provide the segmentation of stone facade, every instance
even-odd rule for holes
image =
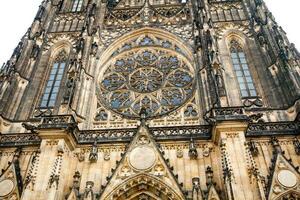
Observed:
[[[287,37],[262,0],[59,0],[44,0],[41,5],[32,24],[14,51],[12,56],[2,67],[0,73],[0,170],[0,199],[43,200],[65,199],[70,200],[151,200],[155,199],[168,200],[273,200],[300,199],[300,117],[299,113],[300,107],[300,54]]]

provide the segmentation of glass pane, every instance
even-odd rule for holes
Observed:
[[[240,85],[240,89],[242,90],[246,89],[246,88],[245,84],[241,83],[242,84],[238,84]]]
[[[246,64],[242,64],[242,68],[245,70],[248,70],[248,65]]]
[[[231,53],[231,55],[232,59],[237,58],[238,58],[237,55],[237,53]]]
[[[254,90],[250,90],[250,95],[253,96],[257,96],[256,91]]]
[[[252,82],[252,77],[248,76],[247,75],[246,80],[248,83],[252,83],[253,81]]]
[[[235,70],[240,70],[240,65],[239,64],[235,64],[234,67]]]
[[[47,105],[47,101],[43,101],[45,100],[42,101],[40,106],[42,107],[46,107]]]
[[[250,84],[247,84],[249,89],[255,89],[253,83],[248,83]]]
[[[54,80],[55,76],[55,74],[50,74],[49,79],[50,80]]]
[[[49,97],[49,93],[45,94],[44,93],[42,100],[43,101],[47,101]]]
[[[47,87],[51,87],[53,83],[53,81],[52,80],[48,81],[47,86]]]
[[[244,83],[244,78],[242,77],[238,77],[238,82],[240,83]]]
[[[239,52],[238,55],[240,58],[244,58],[245,56],[243,52]]]
[[[241,90],[242,97],[246,97],[249,96],[247,90]]]
[[[50,73],[52,75],[57,73],[57,68],[53,68]]]
[[[54,86],[57,86],[55,87],[60,86],[61,81],[59,80],[55,82]]]
[[[239,77],[242,77],[243,75],[244,74],[240,71],[236,71],[236,75]]]
[[[244,70],[245,77],[246,76],[250,76],[250,74],[249,70]]]
[[[51,98],[50,96],[50,101],[56,100],[57,94],[58,93],[52,93]]]
[[[247,62],[245,58],[240,58],[240,62],[244,64],[248,63]]]
[[[57,93],[59,89],[59,87],[54,87],[52,91],[53,93]]]
[[[53,107],[55,104],[55,100],[51,100],[51,102],[50,100],[48,106],[51,107]]]
[[[54,63],[53,65],[53,69],[57,69],[57,68],[59,64],[60,63]]]
[[[51,89],[50,87],[46,87],[45,92],[46,93],[50,93]]]
[[[58,74],[63,74],[64,70],[64,68],[60,68],[58,72]]]
[[[60,64],[60,68],[63,69],[65,68],[65,62],[63,62]]]
[[[238,64],[239,62],[239,60],[234,58],[232,59],[233,63],[234,64]]]
[[[56,79],[59,80],[63,79],[62,78],[62,75],[57,75]]]

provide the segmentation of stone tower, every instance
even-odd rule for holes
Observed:
[[[43,0],[33,22],[7,62],[0,70],[0,170],[0,199],[43,200],[232,200],[271,200],[300,199],[300,138],[299,134],[300,120],[300,54],[286,36],[262,0]]]

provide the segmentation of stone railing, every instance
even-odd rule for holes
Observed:
[[[35,145],[39,145],[41,141],[40,137],[36,134],[18,133],[20,134],[1,134],[0,132],[0,147],[4,147],[19,146],[26,146]]]
[[[220,108],[215,108],[211,111],[213,112],[213,117],[217,120],[221,120],[219,121],[226,120],[247,120],[248,118],[245,114],[244,108],[242,107],[224,107]]]
[[[115,142],[128,142],[132,139],[135,134],[137,130],[138,129],[113,129],[109,130],[92,130],[74,131],[74,135],[78,143],[83,144],[88,143],[92,143],[96,140],[98,143]]]
[[[300,123],[298,122],[269,122],[265,123],[250,123],[246,132],[246,136],[267,136],[286,135],[295,135],[300,133]]]
[[[45,116],[41,118],[41,121],[38,127],[39,128],[63,128],[68,127],[68,125],[72,124],[76,124],[76,122],[73,116],[71,115],[59,115],[55,116]]]
[[[153,134],[156,139],[160,140],[164,140],[173,139],[171,140],[178,139],[189,139],[192,137],[195,139],[209,139],[211,136],[211,126],[185,126],[181,127],[174,127],[154,128],[150,128],[150,132]]]

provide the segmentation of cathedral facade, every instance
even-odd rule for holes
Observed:
[[[43,0],[32,24],[15,49],[11,57],[0,69],[0,170],[0,199],[19,200],[243,200],[300,200],[300,54],[293,43],[289,42],[284,31],[278,24],[262,0]]]

